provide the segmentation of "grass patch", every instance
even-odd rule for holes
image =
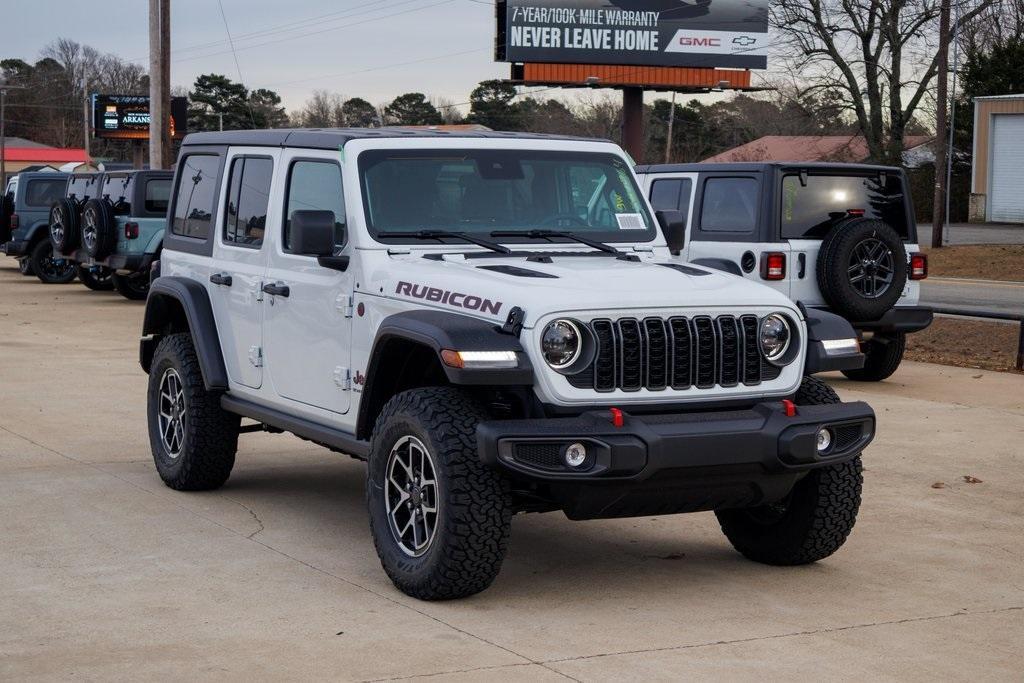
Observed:
[[[1020,323],[1005,324],[936,317],[932,325],[924,331],[908,335],[907,342],[906,358],[910,360],[963,367],[1015,373],[1015,363]]]
[[[933,276],[969,278],[1012,281],[1024,281],[1024,245],[965,245],[943,247],[939,249],[924,248],[929,260],[929,274]]]

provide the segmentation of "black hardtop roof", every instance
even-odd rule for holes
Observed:
[[[43,178],[66,179],[71,175],[65,172],[53,171],[22,171],[12,175],[11,178],[38,179]]]
[[[855,163],[820,162],[772,161],[770,162],[700,162],[694,163],[641,165],[636,168],[636,173],[679,173],[688,172],[692,173],[701,172],[757,172],[770,168],[793,169],[805,169],[809,171],[840,170],[902,173],[902,168],[890,166]]]
[[[182,146],[207,145],[292,147],[316,149],[337,149],[351,140],[408,138],[413,139],[499,139],[607,142],[607,140],[592,138],[531,133],[472,130],[448,130],[440,128],[415,128],[386,127],[378,128],[273,129],[193,133],[185,136]]]
[[[137,175],[143,175],[160,177],[173,178],[174,170],[152,169],[131,169],[129,170],[107,171],[102,174],[108,178],[113,177],[121,177]]]
[[[106,173],[102,171],[87,171],[83,172],[75,172],[70,174],[71,179],[83,178],[94,177],[92,176],[99,177],[106,175]]]

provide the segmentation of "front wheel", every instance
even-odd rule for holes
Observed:
[[[84,266],[79,266],[77,270],[77,275],[82,284],[91,290],[96,291],[111,291],[114,287],[112,280],[113,271],[105,267],[96,267],[95,269]]]
[[[890,336],[882,337],[876,336],[864,344],[865,363],[863,368],[842,371],[845,376],[851,380],[868,382],[881,381],[893,375],[901,363],[905,352],[906,342],[906,333],[900,332]]]
[[[41,282],[48,284],[66,284],[72,282],[78,273],[75,263],[56,254],[50,241],[45,239],[38,242],[32,251],[30,259],[32,269]]]
[[[19,271],[21,275],[26,276],[31,276],[35,275],[32,265],[31,259],[28,257],[23,257],[18,260]]]
[[[409,390],[391,398],[378,417],[371,441],[367,477],[367,500],[372,536],[383,568],[398,589],[413,597],[425,600],[441,600],[465,597],[486,589],[498,574],[507,548],[512,514],[508,484],[501,476],[478,460],[475,434],[477,424],[486,417],[480,406],[460,390],[444,387]]]
[[[113,286],[121,295],[130,300],[144,300],[147,298],[150,286],[149,272],[140,272],[127,275],[122,275],[115,272],[112,277],[113,281]]]
[[[860,504],[863,479],[860,455],[849,461],[812,470],[797,483],[785,499],[753,508],[716,511],[722,530],[734,547],[748,559],[770,565],[798,565],[812,563],[830,556],[842,546],[853,529]],[[806,377],[794,400],[799,405],[816,405],[838,403],[840,399],[829,386],[817,378]]]
[[[219,393],[206,391],[195,350],[190,335],[178,333],[163,337],[156,347],[150,368],[147,406],[149,434],[152,453],[158,473],[166,485],[172,489],[192,491],[218,488],[228,479],[234,463],[241,417],[221,409]]]

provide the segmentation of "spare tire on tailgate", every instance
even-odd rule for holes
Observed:
[[[50,238],[56,251],[67,254],[79,245],[79,221],[78,206],[75,201],[64,197],[53,204],[50,211]]]
[[[820,248],[817,266],[818,285],[825,300],[834,311],[853,321],[877,320],[898,302],[907,280],[907,256],[902,240],[893,228],[881,220],[866,218],[850,218],[838,222],[825,237]]]
[[[81,234],[82,244],[87,253],[95,259],[102,259],[108,256],[117,248],[117,226],[113,208],[109,202],[103,199],[90,199],[83,208],[81,224]]]

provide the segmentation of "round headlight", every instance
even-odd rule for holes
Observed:
[[[790,325],[784,316],[777,314],[770,314],[761,321],[759,338],[761,350],[766,359],[772,362],[780,360],[789,348],[791,337]]]
[[[577,324],[570,320],[561,319],[551,322],[544,330],[541,340],[542,354],[548,365],[555,369],[563,369],[571,365],[579,358],[582,348],[582,342],[580,330]]]

